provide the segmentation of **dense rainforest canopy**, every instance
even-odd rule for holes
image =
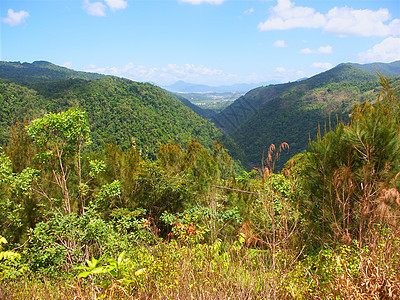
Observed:
[[[183,105],[182,99],[167,92],[149,83],[138,83],[130,80],[114,77],[105,77],[94,80],[85,80],[90,75],[80,76],[82,72],[68,72],[54,75],[52,72],[55,66],[38,62],[28,66],[27,71],[22,67],[18,68],[11,63],[3,63],[6,67],[4,73],[11,69],[15,71],[2,75],[8,78],[0,81],[1,122],[0,126],[1,138],[3,143],[7,135],[8,127],[17,121],[31,120],[51,112],[55,113],[63,111],[73,107],[79,107],[87,112],[93,139],[91,149],[100,149],[103,144],[114,142],[124,149],[130,147],[133,143],[150,157],[155,159],[155,154],[161,143],[176,142],[182,145],[193,137],[209,149],[214,145],[214,141],[221,141],[229,150],[231,155],[239,162],[235,165],[241,165],[240,161],[245,161],[243,154],[234,141],[211,123],[197,114],[184,104],[189,105],[187,100]],[[24,73],[22,83],[9,82],[19,70]],[[77,79],[57,80],[69,76],[84,79]],[[45,64],[38,72],[36,65],[41,66]],[[202,110],[198,109],[198,113],[202,114]],[[96,73],[92,77],[97,78]],[[27,78],[33,78],[30,82]]]

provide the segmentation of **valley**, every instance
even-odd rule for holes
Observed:
[[[385,74],[364,70],[372,67],[343,64],[304,80],[290,83],[261,86],[242,94],[173,93],[149,83],[141,83],[119,77],[79,72],[41,61],[32,64],[0,62],[0,299],[26,299],[35,294],[35,299],[151,299],[180,298],[213,299],[323,299],[360,297],[355,299],[372,298],[378,295],[396,295],[400,290],[400,236],[398,232],[400,155],[400,62],[380,66]],[[387,284],[366,285],[373,280]]]
[[[183,97],[190,101],[192,103],[198,106],[203,109],[209,109],[214,111],[219,112],[225,108],[230,105],[236,100],[244,94],[237,92],[211,93],[178,93]]]

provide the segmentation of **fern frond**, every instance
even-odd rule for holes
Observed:
[[[0,260],[20,260],[21,257],[20,254],[13,251],[1,251],[0,254]]]

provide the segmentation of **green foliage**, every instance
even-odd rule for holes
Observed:
[[[29,211],[26,202],[31,196],[32,192],[31,188],[33,181],[37,178],[37,173],[34,169],[28,168],[23,169],[20,173],[12,173],[12,161],[6,156],[4,152],[0,152],[0,232],[14,237],[14,241],[18,241],[22,234],[22,228],[26,226],[27,220],[26,213]]]
[[[133,210],[129,210],[125,208],[117,208],[119,209],[114,209],[110,215],[110,222],[113,226],[117,232],[127,236],[129,243],[137,245],[151,245],[157,242],[159,238],[158,234],[160,230],[154,225],[154,219],[151,217],[146,217],[147,210],[139,208]]]
[[[19,85],[11,82],[8,83],[0,82],[0,141],[2,145],[9,135],[9,129],[8,127],[17,122],[22,122],[25,118],[30,120],[42,116],[40,108],[43,104],[42,99],[34,90]]]
[[[90,142],[89,134],[90,134],[86,113],[79,109],[71,109],[65,112],[56,114],[50,113],[42,118],[34,120],[28,127],[28,134],[34,139],[34,143],[38,146],[41,151],[42,157],[45,161],[47,157],[55,154],[62,159],[64,155],[75,155],[83,145]]]
[[[360,69],[350,64],[342,64],[332,69],[305,80],[278,85],[272,85],[255,89],[249,92],[223,111],[215,119],[216,124],[220,124],[231,136],[244,152],[250,165],[259,166],[263,149],[267,145],[273,144],[278,145],[286,141],[290,146],[290,152],[282,154],[282,160],[278,163],[277,170],[281,169],[283,165],[290,157],[307,149],[309,139],[316,139],[318,132],[318,125],[329,124],[334,128],[338,119],[346,123],[350,121],[349,115],[353,106],[366,102],[375,102],[379,85],[379,79],[377,75]],[[393,78],[394,83],[398,84],[397,80]]]
[[[273,145],[262,156],[262,166],[235,178],[233,161],[221,143],[212,142],[210,146],[184,135],[179,143],[157,135],[159,128],[173,126],[167,121],[161,126],[141,134],[144,140],[128,137],[129,144],[123,148],[114,143],[105,145],[101,151],[91,152],[88,146],[90,126],[100,126],[92,112],[86,115],[79,107],[64,111],[69,106],[80,107],[86,97],[103,107],[99,112],[107,111],[104,124],[119,124],[115,119],[108,119],[112,112],[124,117],[120,103],[127,111],[126,119],[135,113],[128,109],[132,100],[143,119],[150,127],[152,119],[147,117],[170,104],[164,93],[148,84],[137,84],[114,78],[91,82],[80,80],[35,86],[44,99],[55,93],[59,99],[46,105],[49,110],[62,112],[48,114],[23,128],[20,122],[12,128],[10,141],[0,153],[0,234],[11,238],[8,248],[0,250],[0,295],[11,299],[45,294],[34,291],[45,287],[33,279],[44,273],[43,282],[52,277],[59,282],[69,276],[70,281],[62,287],[72,292],[46,294],[54,298],[97,298],[112,299],[143,298],[212,298],[319,299],[340,298],[369,299],[377,295],[385,299],[400,293],[398,220],[400,195],[398,188],[400,133],[399,100],[386,78],[381,77],[382,91],[374,106],[367,103],[354,107],[349,126],[341,122],[331,131],[331,125],[310,144],[310,150],[294,157],[280,174],[273,174],[276,160],[289,148],[285,142],[278,149]],[[280,101],[309,95],[306,111],[332,111],[338,107],[328,99],[332,93],[370,93],[371,83],[352,84],[351,78],[363,78],[364,74],[345,67],[347,84],[340,83],[342,73],[324,74],[324,83],[314,77],[303,85],[295,82],[289,90],[281,86],[273,91]],[[140,144],[152,134],[157,142],[146,151]],[[292,88],[313,86],[312,92]],[[102,142],[95,137],[94,145]]]
[[[245,234],[249,244],[253,243],[263,248],[270,249],[275,253],[279,248],[286,249],[294,249],[300,246],[301,238],[301,224],[303,221],[302,213],[297,204],[299,194],[297,190],[299,184],[296,180],[286,177],[280,174],[275,174],[271,173],[261,183],[262,193],[249,204],[249,209],[246,226],[242,227],[242,232]]]
[[[8,62],[0,62],[0,78],[6,78],[14,81],[23,83],[42,82],[49,82],[62,80],[72,78],[80,78],[88,80],[100,79],[105,77],[105,75],[83,72],[79,72],[55,65],[45,61],[36,61],[32,63]]]
[[[7,240],[2,236],[0,234],[0,280],[9,279],[14,279],[25,274],[28,270],[25,264],[21,263],[21,255],[15,251],[9,250],[4,251],[2,245],[3,244],[7,244]]]
[[[42,75],[41,71],[55,68],[55,65],[34,63],[39,79],[32,77],[32,81],[38,81],[34,84],[29,84],[29,88],[13,83],[0,83],[0,104],[3,103],[0,120],[0,134],[7,135],[6,127],[25,118],[29,120],[42,116],[46,113],[57,113],[77,106],[86,111],[91,125],[90,129],[93,140],[92,149],[100,149],[104,144],[116,143],[124,149],[130,148],[132,136],[136,141],[137,147],[147,154],[150,158],[154,159],[160,143],[176,142],[182,145],[192,137],[199,141],[210,150],[217,139],[224,143],[226,147],[233,148],[232,152],[235,157],[242,155],[231,138],[226,136],[210,122],[198,115],[169,93],[157,87],[147,83],[139,83],[124,79],[104,76],[98,80],[93,80],[95,76],[90,73],[68,74],[69,70],[61,67],[59,72],[66,73],[64,77],[56,75],[48,82],[40,79]],[[15,68],[20,73],[18,78],[29,78],[29,69],[27,63]],[[11,72],[4,74],[14,80]],[[3,67],[0,63],[0,75]],[[64,80],[68,78],[85,78]],[[0,137],[3,142],[5,137]],[[81,76],[85,74],[89,77]]]
[[[114,180],[112,183],[106,184],[101,187],[100,191],[96,194],[92,203],[95,207],[101,207],[103,210],[108,208],[109,209],[113,207],[114,207],[114,203],[115,198],[119,197],[121,193],[121,184],[118,180]]]
[[[0,236],[0,257],[0,261],[5,260],[18,260],[21,258],[20,254],[13,251],[2,251],[2,246],[1,244],[6,244],[7,242],[7,240],[2,236]]]
[[[36,147],[37,156],[42,172],[51,171],[55,182],[58,187],[64,202],[64,213],[71,213],[74,209],[84,211],[85,201],[82,193],[85,189],[85,185],[82,180],[82,175],[81,156],[84,146],[90,143],[89,130],[86,113],[78,109],[70,109],[70,110],[56,114],[51,113],[39,119],[34,120],[27,128],[27,131],[33,140]],[[80,203],[73,198],[73,190],[71,191],[69,186],[70,178],[70,169],[75,170],[75,175],[78,181],[78,191],[81,192],[79,199]],[[37,187],[42,195],[49,199],[54,197],[41,187]]]
[[[399,122],[399,101],[391,88],[388,80],[381,77],[382,90],[380,96],[375,106],[365,103],[354,108],[350,125],[340,124],[332,131],[326,134],[323,138],[319,135],[317,140],[310,143],[310,152],[303,157],[305,159],[303,173],[306,192],[310,194],[311,204],[305,203],[305,207],[309,207],[310,217],[314,225],[312,229],[325,241],[348,241],[356,238],[361,244],[366,242],[376,222],[383,222],[387,224],[393,224],[391,218],[399,212],[399,207],[396,203],[397,183],[397,175],[400,171],[399,166],[400,133]],[[391,197],[389,191],[395,192]]]
[[[210,237],[207,239],[213,242],[218,238],[224,236],[224,231],[230,222],[240,224],[242,220],[237,209],[224,209],[220,207],[216,209],[210,207],[196,206],[181,213],[175,214],[171,214],[166,212],[160,217],[164,222],[172,226],[172,233],[180,242],[192,244],[203,241],[207,233],[210,233]]]
[[[50,272],[57,272],[63,269],[67,271],[74,265],[83,262],[92,256],[100,256],[105,253],[115,253],[121,251],[127,247],[127,239],[117,233],[114,229],[112,225],[101,219],[94,210],[88,209],[84,214],[80,216],[74,213],[63,215],[56,213],[52,215],[48,220],[38,223],[35,228],[31,230],[30,235],[29,244],[24,253],[29,259],[29,264],[32,270],[46,270]]]

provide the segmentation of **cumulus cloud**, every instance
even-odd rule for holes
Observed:
[[[391,19],[391,15],[387,9],[381,9],[374,11],[368,9],[362,10],[357,10],[347,7],[343,7],[341,8],[335,7],[328,12],[327,16],[327,22],[324,27],[324,31],[340,36],[388,36],[394,33],[393,22],[398,23],[398,19],[393,20],[391,24],[386,25],[383,23]]]
[[[98,16],[106,16],[106,12],[107,6],[113,11],[124,9],[126,8],[128,4],[126,0],[104,0],[105,4],[104,3],[99,1],[95,2],[91,2],[88,0],[84,0],[83,3],[83,8],[89,15]]]
[[[29,16],[29,13],[23,10],[16,12],[15,13],[13,9],[8,9],[7,13],[7,17],[3,18],[2,17],[2,22],[3,22],[10,25],[11,26],[16,26],[21,24],[24,23]]]
[[[385,36],[398,35],[400,32],[400,19],[394,19],[390,22],[391,16],[388,10],[382,8],[375,11],[368,9],[358,10],[347,7],[334,7],[325,15],[318,12],[314,9],[310,7],[295,6],[295,3],[288,0],[278,0],[277,5],[273,7],[269,18],[264,22],[259,23],[258,27],[260,31],[281,30],[286,30],[296,28],[319,28],[328,33],[343,37],[348,36]]]
[[[94,2],[92,3],[88,1],[90,0],[85,0],[83,1],[83,5],[82,7],[84,11],[90,15],[97,16],[106,16],[106,5],[105,5],[101,2]]]
[[[152,67],[141,65],[136,65],[130,61],[128,64],[119,68],[115,67],[101,67],[94,65],[90,65],[83,71],[93,72],[127,78],[140,82],[151,82],[161,86],[166,86],[172,84],[177,81],[181,80],[192,83],[205,84],[213,86],[224,85],[229,85],[235,83],[245,83],[276,82],[286,82],[293,81],[306,76],[302,70],[288,69],[282,66],[275,68],[275,72],[267,72],[264,74],[254,72],[249,74],[234,74],[226,72],[220,69],[211,68],[203,65],[186,64],[182,65],[173,64],[169,64],[159,67]]]
[[[380,43],[374,46],[370,49],[368,51],[364,52],[358,54],[359,61],[364,63],[371,62],[391,62],[396,60],[400,60],[400,38],[388,37]]]
[[[184,3],[188,3],[192,4],[197,5],[205,3],[218,5],[223,3],[226,0],[180,0],[178,1]]]
[[[127,1],[123,0],[105,0],[105,2],[109,7],[112,11],[120,10],[121,9],[125,9],[127,6]]]
[[[288,46],[284,40],[278,40],[274,42],[273,46],[281,48],[286,47]]]
[[[253,13],[254,12],[254,8],[250,8],[246,10],[245,9],[244,14],[249,15]]]
[[[264,78],[264,81],[285,82],[289,82],[293,81],[306,77],[304,71],[296,69],[289,68],[289,69],[282,66],[274,68],[276,69],[272,72],[270,77],[268,78]]]
[[[312,67],[321,69],[326,70],[331,69],[332,67],[331,63],[327,62],[314,62],[312,65]]]
[[[188,82],[212,84],[217,82],[219,84],[228,83],[236,78],[236,75],[224,72],[223,70],[210,68],[202,65],[186,64],[185,65],[169,64],[163,67],[151,67],[139,65],[135,65],[131,62],[121,68],[111,67],[98,67],[94,65],[90,65],[85,71],[94,72],[118,76],[128,78],[136,81],[149,82],[156,82],[157,84],[166,85],[171,84],[179,80],[183,80]]]
[[[322,46],[315,50],[309,49],[311,48],[306,48],[301,50],[300,53],[305,54],[331,54],[332,52],[332,47],[329,45],[325,46]]]
[[[265,22],[259,23],[258,27],[260,31],[279,30],[284,30],[301,27],[306,28],[319,28],[325,24],[325,17],[321,14],[317,12],[312,8],[308,7],[295,6],[295,4],[289,0],[278,0],[278,4],[272,8],[272,16],[268,18]]]

